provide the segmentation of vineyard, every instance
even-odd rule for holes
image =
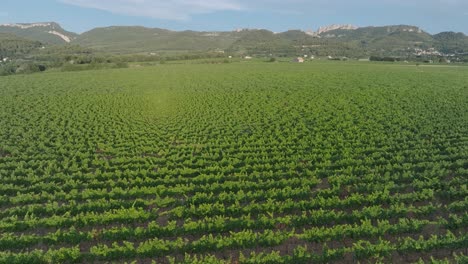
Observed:
[[[152,67],[0,77],[0,263],[356,263],[467,263],[468,257],[468,67],[423,67],[395,65],[318,62],[302,64],[252,62],[212,65],[184,65],[168,64]]]

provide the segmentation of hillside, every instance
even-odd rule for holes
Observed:
[[[468,44],[468,36],[464,35],[463,33],[447,32],[443,32],[433,36],[434,40],[436,41],[435,46],[441,51],[447,53],[464,53],[468,52],[467,48]]]
[[[416,49],[427,49],[434,46],[434,40],[431,35],[417,27],[405,25],[396,25],[394,26],[370,27],[364,27],[351,30],[343,30],[341,29],[328,31],[318,35],[323,38],[332,39],[336,41],[350,44],[360,48],[362,50],[367,54],[378,55],[402,55]]]
[[[315,36],[312,36],[300,30],[291,30],[280,33],[275,33],[265,30],[246,30],[239,33],[237,40],[231,44],[227,51],[237,53],[259,55],[285,56],[309,54],[312,54],[320,56],[325,56],[329,55],[334,56],[358,56],[363,53],[356,47],[344,42],[340,42],[333,39],[326,39]]]
[[[277,55],[290,55],[301,54],[304,50],[304,46],[314,46],[316,51],[322,50],[324,46],[337,48],[328,52],[331,54],[335,54],[334,50],[343,55],[343,48],[346,44],[333,40],[324,40],[319,37],[309,35],[302,31],[298,30],[292,30],[280,33],[275,33],[271,31],[262,29],[249,29],[221,32],[172,31],[163,29],[139,27],[115,27],[97,28],[82,34],[75,39],[73,43],[98,50],[102,51],[124,53],[159,52],[222,51],[236,53],[258,55],[272,54]]]
[[[467,38],[462,32],[450,37],[443,33],[433,36],[419,28],[414,26],[402,25],[375,27],[364,27],[358,28],[351,25],[332,25],[328,27],[322,27],[316,32],[306,32],[299,30],[294,30],[278,33],[262,29],[249,29],[221,32],[170,31],[165,29],[138,27],[118,27],[98,28],[84,33],[77,37],[74,43],[103,51],[123,53],[170,52],[209,51],[223,51],[240,54],[285,56],[298,55],[310,53],[320,56],[345,56],[354,57],[376,55],[391,56],[406,56],[416,54],[417,50],[425,50],[433,48],[449,52],[463,53],[468,51],[468,43]]]
[[[0,33],[10,33],[30,40],[37,41],[41,42],[45,44],[64,44],[72,42],[76,38],[77,34],[65,30],[58,24],[54,22],[46,22],[44,23],[29,23],[7,24],[0,24]]]
[[[127,53],[149,52],[168,51],[184,52],[187,51],[202,51],[216,49],[223,49],[229,46],[234,40],[234,34],[230,32],[206,32],[184,31],[179,32],[155,28],[147,28],[138,26],[130,27],[122,27],[112,26],[114,27],[97,28],[82,34],[76,38],[73,42],[74,43],[99,50],[103,50],[112,52]]]
[[[24,39],[41,42],[44,46],[69,44],[78,45],[101,53],[122,54],[179,54],[195,52],[224,52],[237,55],[270,56],[300,56],[306,54],[318,56],[348,57],[359,58],[372,56],[417,57],[422,55],[437,56],[464,56],[468,51],[468,37],[462,33],[444,32],[434,35],[428,33],[418,27],[407,25],[397,25],[374,27],[358,27],[351,25],[333,25],[321,27],[316,31],[289,30],[285,32],[277,33],[263,29],[244,29],[220,32],[174,31],[157,28],[148,28],[140,26],[115,26],[93,29],[80,35],[66,31],[56,23],[47,23],[19,24],[8,24],[0,25],[0,33],[13,34]]]

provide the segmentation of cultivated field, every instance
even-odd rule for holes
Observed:
[[[402,263],[443,260],[450,262],[468,262],[468,67],[427,67],[340,63],[258,63],[252,62],[214,65],[163,65],[154,67],[67,73],[48,73],[0,78],[0,263],[152,263],[322,263],[385,262]]]

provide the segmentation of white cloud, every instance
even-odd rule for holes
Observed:
[[[154,18],[172,20],[184,20],[189,19],[191,15],[209,13],[220,11],[236,11],[243,10],[244,6],[240,4],[237,0],[57,0],[63,3],[82,7],[102,10],[118,14],[133,16],[137,16]]]
[[[322,13],[332,10],[352,10],[373,8],[375,10],[399,7],[426,10],[451,10],[456,9],[463,12],[468,10],[468,0],[355,0],[351,1],[347,0],[55,0],[63,3],[88,8],[96,9],[124,15],[145,17],[169,20],[187,20],[192,16],[198,14],[214,13],[220,11],[260,11],[264,13],[285,14],[302,14],[308,11]]]

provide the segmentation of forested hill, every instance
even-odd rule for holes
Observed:
[[[0,33],[10,33],[30,40],[39,41],[45,44],[63,44],[72,42],[78,34],[64,30],[58,23],[52,22],[42,22],[40,23],[24,23],[4,24],[0,24]]]
[[[34,47],[40,42],[43,46],[73,44],[99,52],[119,54],[185,53],[190,52],[214,52],[236,54],[264,56],[292,56],[308,54],[318,56],[343,56],[355,58],[360,58],[372,56],[397,56],[404,57],[422,55],[452,56],[468,54],[468,38],[464,33],[446,32],[432,35],[415,26],[401,25],[374,27],[363,27],[359,28],[351,25],[334,25],[326,27],[322,27],[316,32],[309,31],[293,30],[277,33],[262,29],[244,29],[220,32],[174,31],[164,29],[135,26],[116,26],[101,28],[96,28],[79,35],[65,30],[56,23],[46,23],[18,24],[6,24],[0,25],[0,33],[14,34],[23,41],[21,47]],[[6,49],[11,42],[0,39],[0,48]]]
[[[28,54],[32,51],[42,47],[41,42],[37,41],[28,40],[17,36],[13,34],[4,33],[0,33],[0,59],[2,60],[5,58],[16,57]]]
[[[353,29],[332,28],[329,30],[323,29],[319,32],[307,32],[299,30],[292,30],[285,32],[277,33],[261,29],[248,29],[223,32],[174,31],[139,27],[117,27],[97,28],[79,35],[73,42],[77,44],[97,49],[123,53],[134,52],[155,52],[166,51],[170,52],[197,51],[215,51],[220,50],[230,52],[257,55],[267,54],[282,55],[298,55],[304,53],[309,53],[321,56],[344,56],[355,57],[375,55],[387,55],[402,56],[409,53],[414,53],[419,50],[440,49],[447,53],[459,53],[468,52],[468,37],[461,33],[446,32],[435,35],[430,34],[414,26],[400,25],[396,26],[368,27]]]

